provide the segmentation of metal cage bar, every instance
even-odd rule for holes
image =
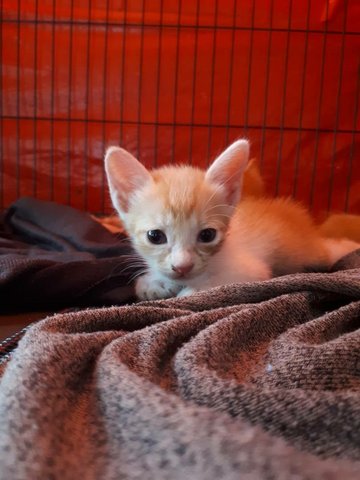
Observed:
[[[359,138],[358,108],[359,92],[358,48],[360,44],[360,32],[353,15],[355,0],[340,0],[335,4],[329,0],[298,2],[275,2],[271,0],[231,0],[204,2],[186,2],[171,0],[129,2],[125,0],[91,0],[87,2],[46,0],[31,2],[3,0],[1,4],[1,76],[0,209],[5,208],[23,194],[63,202],[92,212],[107,212],[109,208],[102,158],[105,148],[111,143],[121,143],[149,167],[182,161],[203,167],[233,139],[246,134],[252,143],[252,155],[258,158],[270,194],[289,194],[303,202],[320,215],[332,210],[360,213],[358,142]]]

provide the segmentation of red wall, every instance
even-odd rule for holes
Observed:
[[[234,138],[245,135],[251,140],[253,155],[258,157],[271,194],[294,195],[320,215],[328,209],[360,213],[359,100],[360,4],[357,0],[339,1],[232,0],[204,1],[136,0],[120,1],[20,0],[20,11],[17,2],[2,0],[1,121],[0,207],[5,207],[21,195],[33,195],[97,212],[109,209],[108,196],[104,181],[102,158],[106,145],[120,144],[137,155],[148,167],[169,162],[189,162],[203,166]]]

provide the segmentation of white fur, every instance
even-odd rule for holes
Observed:
[[[166,278],[158,276],[155,271],[144,275],[138,278],[136,284],[135,288],[135,292],[138,298],[144,300],[152,300],[160,298],[165,298],[172,297],[178,295],[182,291],[182,286],[176,284],[170,281]]]
[[[323,240],[328,252],[331,264],[335,264],[338,260],[357,249],[360,248],[360,244],[356,242],[346,239],[333,239],[327,238]]]
[[[242,242],[236,237],[235,226],[233,226],[233,231],[228,234],[219,252],[209,258],[206,266],[206,270],[193,278],[174,280],[168,278],[162,275],[157,276],[150,273],[147,280],[151,286],[151,298],[156,298],[156,290],[159,298],[171,296],[171,292],[177,291],[177,296],[186,296],[195,292],[226,284],[268,280],[273,276],[271,270],[265,258],[271,253],[268,249],[264,249],[262,257],[257,256],[246,242]],[[141,287],[136,286],[136,292],[140,299],[149,298],[149,294],[142,295],[143,284],[140,279]],[[164,290],[168,291],[163,294]]]

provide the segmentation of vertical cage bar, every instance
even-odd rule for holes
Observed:
[[[310,23],[311,1],[312,0],[308,0],[307,6],[306,25],[304,52],[302,71],[301,91],[300,96],[299,126],[298,127],[297,141],[295,159],[294,171],[293,196],[296,198],[298,186],[299,162],[300,158],[300,148],[302,136],[304,102],[305,90],[306,72],[308,56],[309,27]]]
[[[326,20],[325,22],[323,35],[322,54],[321,66],[320,85],[320,90],[318,107],[317,118],[317,125],[315,135],[315,141],[314,154],[312,162],[312,169],[310,185],[310,205],[312,209],[314,202],[314,193],[315,181],[317,166],[317,161],[319,140],[320,120],[321,116],[321,112],[323,93],[323,88],[325,65],[326,52],[327,42],[327,23],[329,7],[329,0],[326,0],[326,12],[325,16]]]
[[[233,20],[232,24],[231,45],[230,58],[229,73],[228,96],[227,108],[226,117],[226,125],[225,142],[227,146],[229,143],[230,121],[232,100],[233,80],[233,67],[235,60],[235,42],[237,11],[237,0],[234,0],[233,5],[232,14]]]
[[[355,101],[353,122],[352,135],[350,151],[349,156],[349,166],[347,178],[346,194],[345,205],[345,212],[349,212],[349,199],[351,186],[352,172],[354,159],[355,145],[356,141],[355,138],[357,131],[357,124],[359,107],[360,97],[360,63],[359,61],[358,68],[357,84],[356,88]]]
[[[3,23],[4,22],[0,21],[0,210],[1,212],[4,208],[4,152],[3,145],[4,141],[3,120],[3,98],[4,100],[3,91],[3,66],[2,68],[3,60],[3,43],[4,45],[3,36]],[[3,3],[1,0],[0,5],[0,18],[3,18]]]
[[[34,33],[34,66],[33,64],[34,72],[34,90],[33,94],[34,110],[34,139],[33,146],[34,144],[33,161],[33,196],[36,197],[37,189],[37,179],[36,175],[37,169],[37,72],[38,40],[38,0],[35,0],[35,10]]]
[[[171,159],[173,164],[175,160],[175,154],[176,132],[177,110],[178,81],[179,63],[179,54],[180,44],[179,46],[180,38],[180,28],[182,4],[182,0],[179,0],[178,5],[177,19],[176,34],[176,49],[175,72],[174,92],[173,113],[173,121],[172,144],[172,152]]]
[[[69,30],[68,60],[64,60],[65,66],[69,60],[68,83],[67,116],[63,125],[67,131],[64,141],[67,142],[67,177],[64,181],[67,194],[67,202],[71,204],[71,168],[74,152],[73,139],[77,138],[72,129],[74,122],[85,129],[84,145],[84,199],[84,209],[91,208],[92,177],[88,155],[95,150],[95,144],[91,143],[92,121],[102,123],[102,144],[104,149],[110,130],[107,128],[110,123],[119,124],[122,144],[127,133],[126,102],[124,103],[125,90],[129,84],[126,75],[126,64],[129,75],[130,67],[126,56],[132,41],[129,27],[134,19],[128,10],[127,0],[121,2],[124,10],[122,35],[123,43],[118,61],[121,66],[120,118],[112,119],[107,118],[111,111],[108,94],[108,83],[111,73],[110,34],[113,23],[118,28],[111,16],[112,1],[108,0],[102,5],[106,10],[106,19],[94,17],[95,2],[88,0],[88,18],[79,18],[76,14],[77,5],[74,0],[68,2],[71,8],[70,21],[56,18],[60,3],[55,0],[48,3],[49,10],[36,0],[33,8],[34,16],[28,18],[22,14],[25,2],[16,0],[12,13],[13,17],[0,20],[0,32],[2,41],[1,54],[5,63],[5,39],[7,23],[12,23],[12,35],[17,35],[14,54],[17,62],[9,78],[15,88],[14,97],[10,103],[13,109],[8,113],[6,96],[8,86],[6,77],[0,79],[0,132],[2,141],[0,143],[0,207],[6,207],[5,203],[10,195],[4,195],[4,189],[9,187],[4,184],[8,163],[16,178],[12,179],[18,197],[24,192],[23,181],[30,183],[30,190],[35,197],[43,196],[43,181],[44,175],[41,157],[45,152],[46,144],[50,143],[50,177],[45,179],[46,192],[53,200],[57,195],[57,170],[55,159],[60,138],[59,122],[62,118],[57,116],[58,102],[56,86],[62,82],[62,76],[58,76],[55,70],[62,56],[60,50],[61,34],[59,25],[63,24]],[[338,184],[336,174],[337,163],[336,152],[340,147],[342,135],[351,137],[347,168],[349,172],[346,189],[346,198],[342,197],[345,210],[351,209],[351,189],[354,185],[350,174],[355,174],[357,122],[358,121],[359,83],[351,85],[352,91],[350,101],[355,101],[354,112],[350,112],[349,127],[342,124],[342,97],[346,85],[348,44],[349,35],[357,35],[355,31],[347,32],[346,25],[350,18],[351,4],[348,0],[344,1],[344,17],[339,19],[339,30],[326,20],[322,29],[311,27],[311,16],[315,2],[308,0],[302,15],[306,15],[306,27],[297,28],[299,35],[305,35],[301,39],[301,57],[297,66],[303,70],[299,74],[298,81],[300,90],[297,97],[300,107],[295,119],[294,137],[297,137],[294,153],[294,179],[291,185],[293,197],[300,193],[302,183],[298,179],[302,163],[301,144],[307,130],[312,136],[314,149],[309,160],[309,203],[312,207],[317,204],[318,194],[316,190],[322,169],[323,132],[327,132],[330,142],[329,149],[330,165],[325,165],[325,173],[329,175],[329,184],[323,200],[329,211],[333,207],[338,198],[336,194]],[[177,124],[183,111],[181,103],[178,99],[181,83],[183,40],[182,34],[185,30],[193,33],[190,48],[194,47],[193,56],[190,60],[189,74],[193,63],[192,78],[189,79],[188,94],[192,101],[189,110],[190,123],[184,122],[184,126],[189,128],[189,156],[191,160],[198,146],[193,142],[197,137],[197,107],[196,96],[199,89],[199,78],[198,61],[202,51],[199,47],[202,33],[210,29],[210,40],[207,53],[210,57],[207,65],[210,69],[210,76],[207,80],[210,98],[208,118],[202,125],[207,141],[207,152],[209,158],[217,131],[212,128],[218,119],[216,105],[214,98],[218,92],[218,68],[220,57],[219,43],[222,39],[219,29],[229,30],[231,36],[229,74],[225,81],[229,95],[225,102],[225,124],[216,125],[225,128],[226,144],[231,134],[232,104],[232,93],[235,87],[237,31],[248,31],[250,38],[250,44],[246,53],[248,62],[248,71],[245,75],[245,106],[244,131],[253,127],[251,106],[254,99],[252,84],[257,66],[256,49],[258,28],[256,22],[260,7],[260,2],[253,1],[250,7],[250,28],[237,27],[236,20],[241,4],[234,0],[228,4],[226,15],[233,13],[228,25],[219,24],[218,14],[221,9],[218,0],[214,0],[215,17],[214,26],[201,24],[200,0],[196,0],[196,25],[184,24],[183,10],[185,4],[181,0],[177,3],[172,3],[177,22],[167,26],[167,2],[160,0],[160,21],[158,33],[159,45],[157,58],[155,58],[155,85],[156,93],[154,114],[155,144],[154,158],[163,151],[162,132],[161,122],[164,118],[161,99],[162,87],[166,81],[166,66],[163,51],[166,46],[166,32],[169,27],[176,36],[176,48],[172,65],[175,78],[173,89],[173,120],[168,123],[171,148],[170,156],[173,162],[176,158],[181,136]],[[260,157],[262,165],[266,149],[267,132],[271,129],[277,129],[266,124],[272,105],[269,87],[272,77],[272,56],[276,38],[275,34],[277,30],[287,32],[287,42],[283,60],[285,67],[283,75],[284,81],[280,110],[279,137],[276,172],[276,192],[280,191],[285,176],[283,172],[288,172],[282,151],[286,149],[288,124],[286,123],[288,110],[286,100],[290,93],[291,59],[295,44],[291,29],[295,26],[295,3],[290,1],[290,11],[287,29],[275,28],[276,2],[269,0],[270,16],[268,42],[265,53],[265,83],[264,108],[260,113],[263,123],[254,127],[261,131]],[[146,47],[147,36],[146,11],[151,2],[143,1],[142,17],[138,23],[140,33],[140,55],[139,78],[134,82],[138,83],[138,95],[137,134],[137,152],[141,151],[141,141],[145,142],[146,130],[141,126],[144,120],[145,106],[142,102],[147,80]],[[105,29],[104,35],[105,41],[103,48],[104,62],[101,66],[103,77],[99,79],[103,86],[103,104],[94,119],[91,115],[95,106],[91,91],[94,77],[90,77],[90,66],[95,76],[93,56],[95,44],[92,28],[97,22]],[[305,125],[307,110],[303,108],[307,93],[306,72],[311,62],[312,34],[317,35],[316,40],[319,56],[316,77],[320,85],[320,94],[312,111],[313,115],[312,126]],[[74,48],[77,43],[76,29],[86,29],[80,32],[81,41],[87,36],[86,47],[87,51],[86,56],[87,77],[78,95],[73,84],[76,74],[76,57]],[[46,57],[50,57],[48,65],[52,72],[44,75],[46,83],[45,100],[50,109],[44,115],[43,105],[39,90],[42,84],[42,69],[48,68],[44,62],[42,41],[44,24],[46,29],[46,36],[50,34],[50,42]],[[340,42],[336,48],[340,55],[336,63],[339,67],[330,88],[324,91],[324,84],[331,73],[329,34],[338,37]],[[333,89],[335,93],[334,102],[336,106],[334,125],[331,129],[324,129],[325,113],[325,100]],[[34,71],[30,73],[33,86],[29,105],[23,103],[27,97],[23,84],[26,79],[22,70],[30,60]],[[33,149],[30,153],[31,173],[27,170],[27,159],[22,157],[22,151],[25,151],[29,119],[30,121],[30,141],[33,140]],[[34,43],[33,57],[26,59],[25,44],[28,24]],[[82,103],[85,99],[83,118],[73,118],[77,102]],[[7,133],[8,119],[10,120],[11,138],[4,139],[3,135]],[[101,181],[96,181],[96,188],[101,186],[105,191],[105,180],[104,175]],[[2,65],[0,61],[0,73],[7,74],[8,64]],[[6,6],[1,1],[0,16],[6,16]],[[331,6],[330,0],[326,0],[326,19]],[[44,136],[50,128],[50,139],[43,141]],[[101,208],[105,210],[105,197],[103,193]],[[234,119],[239,130],[243,121]],[[11,152],[12,158],[3,158]],[[50,86],[50,99],[46,96]],[[258,30],[267,30],[260,26]],[[166,106],[171,110],[171,105]],[[31,110],[33,104],[33,116]]]
[[[279,186],[281,174],[282,161],[282,149],[284,133],[285,112],[286,104],[287,85],[288,73],[289,48],[291,37],[292,6],[292,0],[290,0],[289,5],[289,13],[287,29],[287,39],[285,53],[285,62],[284,85],[282,99],[281,111],[280,128],[280,134],[278,152],[277,166],[276,171],[276,188],[275,190],[277,196],[279,192]]]
[[[140,46],[139,69],[138,92],[138,106],[137,129],[137,133],[136,152],[137,158],[139,158],[141,149],[140,147],[141,141],[141,133],[142,111],[141,105],[142,103],[142,93],[143,77],[142,79],[143,71],[143,66],[144,44],[144,30],[145,12],[145,8],[146,0],[143,0],[142,5],[142,12],[140,25],[139,30],[140,28]]]
[[[124,136],[124,125],[123,127],[124,119],[124,96],[125,74],[125,56],[126,52],[127,30],[127,26],[126,22],[127,18],[127,0],[124,0],[123,22],[122,41],[121,69],[121,77],[120,86],[121,90],[120,95],[120,120],[119,143],[123,148]]]
[[[102,103],[103,101],[102,110],[102,154],[106,153],[105,152],[106,142],[106,129],[107,107],[107,85],[108,63],[108,34],[109,24],[110,0],[106,0],[106,14],[105,27],[104,52],[103,75],[103,94]],[[102,165],[101,172],[101,209],[101,213],[105,213],[105,197],[106,193],[105,182],[105,171]]]
[[[331,160],[330,181],[328,195],[327,207],[327,211],[329,211],[331,207],[333,191],[334,182],[334,178],[335,160],[336,155],[337,133],[339,125],[340,96],[342,87],[343,75],[344,58],[345,44],[345,35],[347,19],[348,5],[348,0],[344,0],[344,14],[342,30],[341,39],[341,52],[339,72],[339,79],[337,92],[336,105],[336,112],[334,130],[332,152]]]
[[[248,76],[247,91],[245,101],[245,105],[244,128],[244,132],[246,136],[248,128],[249,112],[250,97],[251,87],[251,75],[252,71],[253,49],[254,28],[255,20],[255,0],[253,0],[252,5],[251,23],[250,34],[250,42],[249,57]]]
[[[210,100],[208,133],[207,158],[207,162],[210,162],[211,149],[212,129],[213,115],[214,93],[215,69],[216,60],[217,40],[217,27],[218,5],[218,0],[215,0],[215,7],[213,32],[213,40],[212,59],[211,72],[210,95]]]
[[[21,0],[18,0],[17,5],[17,53],[16,57],[17,61],[16,70],[16,131],[16,193],[17,199],[20,195],[20,61],[21,39]]]
[[[51,124],[50,139],[50,149],[51,153],[50,164],[50,196],[51,200],[54,200],[54,121],[55,123],[54,114],[55,86],[55,20],[56,4],[56,0],[53,0],[52,5],[53,5],[52,20],[52,34],[51,57],[51,108],[50,120]]]
[[[73,35],[74,13],[74,0],[71,0],[70,22],[69,27],[69,50],[68,54],[69,60],[68,83],[69,88],[68,95],[68,103],[67,107],[68,112],[67,125],[67,147],[68,151],[67,156],[67,202],[70,206],[71,202],[71,138],[71,126],[72,94],[72,88],[73,74],[72,70],[73,56]]]
[[[193,138],[194,130],[195,108],[196,89],[197,75],[197,69],[198,47],[199,24],[200,20],[200,0],[197,0],[196,7],[196,21],[195,32],[194,47],[193,70],[192,88],[191,101],[192,99],[191,106],[190,135],[189,136],[189,163],[192,164],[193,162]]]
[[[158,149],[158,135],[159,113],[159,104],[160,92],[161,70],[161,56],[163,33],[163,24],[164,4],[164,0],[160,0],[160,14],[159,37],[159,45],[158,58],[157,71],[156,94],[156,100],[155,123],[155,129],[154,136],[155,134],[154,145],[154,157],[153,166],[157,167]]]
[[[88,0],[88,10],[87,35],[86,68],[86,72],[85,103],[85,110],[84,121],[85,127],[84,132],[84,153],[83,157],[84,167],[84,197],[83,202],[84,210],[87,210],[88,206],[88,182],[89,178],[88,157],[89,140],[88,142],[89,130],[89,111],[90,89],[90,56],[91,34],[91,16],[92,12],[91,5],[91,0]]]
[[[274,0],[271,0],[270,7],[269,31],[269,35],[267,51],[266,65],[265,88],[264,106],[263,119],[261,133],[260,158],[260,164],[262,167],[264,160],[264,151],[265,147],[267,112],[269,92],[270,63],[270,57],[272,45],[273,22]]]

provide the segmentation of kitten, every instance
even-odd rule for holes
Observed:
[[[266,280],[274,276],[303,271],[307,269],[326,269],[339,258],[359,246],[353,242],[323,239],[305,209],[288,199],[246,198],[239,203],[243,175],[249,160],[249,145],[247,140],[238,140],[225,150],[206,171],[187,166],[170,166],[149,171],[127,151],[117,147],[110,147],[105,154],[105,165],[112,201],[132,241],[134,248],[147,264],[147,272],[136,280],[136,294],[141,299],[152,299],[188,295],[196,291],[230,283]]]

